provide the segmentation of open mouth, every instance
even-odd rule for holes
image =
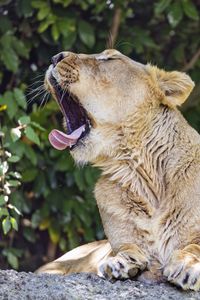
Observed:
[[[55,78],[52,75],[49,80],[54,89],[57,101],[63,114],[66,125],[66,133],[63,132],[56,129],[52,130],[49,135],[49,140],[53,147],[59,150],[63,150],[69,147],[71,149],[75,147],[79,141],[83,139],[89,132],[91,127],[90,121],[85,110],[81,105],[76,97],[72,94],[67,91],[64,91],[58,84]]]

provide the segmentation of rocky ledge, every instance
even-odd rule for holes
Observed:
[[[114,283],[109,282],[91,274],[76,274],[68,276],[56,275],[50,275],[46,274],[38,275],[32,273],[18,272],[11,270],[6,271],[0,271],[0,300],[23,300],[25,299],[30,300],[34,299],[41,300],[63,300],[67,299],[72,300],[92,300],[117,299],[115,300],[124,299],[128,300],[130,299],[167,300],[165,299],[181,300],[188,299],[193,300],[200,299],[200,293],[194,292],[185,292],[181,291],[175,287],[164,283],[155,285],[144,284],[136,281],[126,280],[128,281],[118,281]]]

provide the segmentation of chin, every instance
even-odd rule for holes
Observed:
[[[89,134],[82,139],[80,139],[76,145],[70,149],[70,152],[77,165],[84,165],[88,163],[90,163],[95,164],[99,157],[105,154],[104,147],[103,143],[101,141],[100,134],[95,129],[91,129]]]

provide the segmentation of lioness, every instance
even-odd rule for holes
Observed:
[[[73,157],[78,164],[92,163],[102,169],[102,175],[96,185],[95,194],[108,241],[96,242],[76,248],[55,261],[40,268],[38,272],[69,274],[73,272],[94,272],[103,277],[110,279],[120,279],[146,276],[146,278],[163,278],[185,289],[200,290],[200,137],[196,131],[190,127],[176,107],[181,105],[187,98],[195,85],[188,75],[180,72],[167,72],[149,64],[144,65],[134,61],[115,50],[109,49],[99,54],[89,55],[63,52],[53,57],[51,65],[46,73],[45,84],[58,103],[63,113],[66,127],[66,133],[54,129],[48,137],[54,147],[60,150],[69,148]]]

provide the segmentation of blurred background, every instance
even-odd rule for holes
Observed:
[[[61,115],[55,102],[46,95],[43,89],[43,78],[52,56],[61,51],[66,50],[87,53],[101,52],[108,47],[113,47],[134,59],[143,63],[150,62],[168,70],[178,70],[188,72],[197,85],[189,100],[181,109],[190,124],[200,132],[200,27],[199,20],[200,0],[129,0],[108,1],[98,0],[0,0],[0,7],[0,162],[0,269],[13,268],[20,270],[32,271],[42,264],[57,257],[75,246],[105,237],[92,191],[100,171],[91,167],[77,168],[67,151],[59,152],[51,147],[48,140],[48,134],[52,128],[62,129]]]

